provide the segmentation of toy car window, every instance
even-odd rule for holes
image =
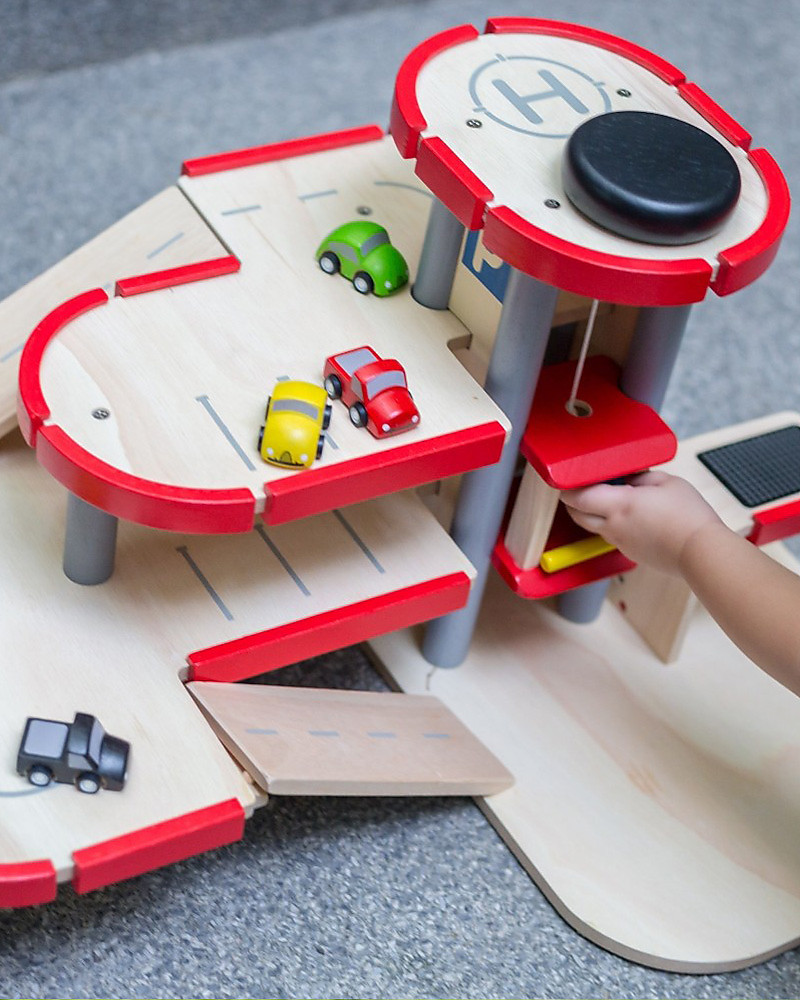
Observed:
[[[346,374],[351,375],[359,368],[377,360],[377,356],[368,348],[364,347],[336,356],[335,361],[342,369]]]
[[[99,763],[102,741],[105,734],[105,730],[99,721],[95,720],[92,725],[89,738],[87,755],[94,763]]]
[[[57,759],[61,757],[66,741],[69,727],[66,723],[37,719],[31,719],[27,727],[24,748],[24,752],[29,755],[39,757]]]
[[[335,242],[331,242],[328,248],[341,257],[346,259],[354,263],[358,263],[359,259],[357,254],[352,247],[344,243]]]
[[[378,375],[369,381],[367,386],[370,399],[373,398],[378,394],[386,389],[393,387],[406,387],[406,381],[402,372],[398,371],[390,371]]]
[[[361,247],[362,256],[365,257],[378,247],[390,243],[389,236],[385,233],[377,233],[365,240]]]
[[[298,413],[305,415],[315,420],[319,417],[319,408],[305,401],[288,398],[286,399],[274,400],[271,409],[271,413],[284,411]]]

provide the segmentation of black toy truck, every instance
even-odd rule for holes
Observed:
[[[35,785],[42,787],[53,781],[64,783],[74,783],[79,791],[89,794],[96,793],[101,787],[111,790],[122,790],[125,783],[130,746],[128,742],[107,734],[98,720],[92,714],[76,713],[73,723],[28,717],[17,758],[17,771]]]

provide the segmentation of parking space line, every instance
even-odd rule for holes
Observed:
[[[218,607],[227,620],[232,621],[234,617],[203,573],[188,551],[187,546],[180,546],[175,549],[186,561],[209,595]]]
[[[255,466],[216,411],[212,405],[207,395],[195,397],[196,401],[200,402],[209,414],[225,437],[245,464],[249,471],[255,471]]]
[[[299,576],[268,535],[264,526],[260,524],[255,526],[255,530],[270,549],[273,554],[283,567],[287,573],[294,581],[304,596],[310,596],[310,592]]]
[[[378,572],[382,574],[386,572],[384,568],[376,557],[345,518],[339,510],[334,510],[333,513],[351,537],[370,561]]]
[[[182,231],[169,239],[169,240],[146,255],[146,259],[151,259],[155,257],[182,238],[184,234]]]

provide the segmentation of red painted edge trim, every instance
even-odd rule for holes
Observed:
[[[678,86],[679,93],[687,103],[697,111],[719,132],[731,143],[745,150],[749,149],[752,138],[748,132],[697,85],[691,82],[687,82]]]
[[[753,526],[748,536],[748,540],[759,546],[788,538],[800,533],[800,499],[785,504],[755,513],[753,517]]]
[[[790,193],[785,177],[773,157],[764,149],[749,150],[748,158],[759,174],[767,190],[768,205],[766,216],[756,231],[743,241],[718,253],[719,269],[711,288],[719,295],[726,295],[745,287],[761,275],[769,266],[776,255],[789,218],[791,203]]]
[[[383,138],[385,132],[375,124],[269,144],[231,151],[185,161],[182,166],[182,175],[193,177],[264,163],[365,142],[373,141]]]
[[[40,321],[31,334],[23,349],[20,361],[17,406],[18,419],[24,437],[29,446],[34,446],[39,427],[51,415],[41,387],[40,370],[43,356],[48,345],[61,329],[77,317],[97,306],[107,303],[109,298],[105,291],[98,288],[80,294],[59,305]]]
[[[494,198],[493,193],[463,162],[440,137],[427,137],[419,143],[415,168],[415,172],[420,179],[467,228],[473,230],[482,228],[486,204]]]
[[[564,290],[610,302],[637,306],[682,305],[702,300],[709,285],[713,270],[708,262],[699,258],[667,261],[640,259],[611,255],[578,246],[534,226],[508,207],[491,207],[486,214],[483,242],[486,248],[516,268],[540,280]]]
[[[650,51],[617,36],[588,27],[553,20],[518,17],[489,18],[486,24],[485,33],[524,33],[547,34],[589,43],[619,54],[648,69],[669,84],[676,86],[685,80],[685,75],[676,67]]]
[[[240,269],[240,262],[234,255],[228,255],[223,257],[149,273],[138,276],[120,279],[116,282],[115,294],[124,297],[174,286],[200,280],[213,278],[236,272]]]
[[[265,484],[266,504],[263,519],[266,524],[280,524],[402,490],[495,463],[499,460],[505,439],[505,432],[500,422],[492,421],[484,424],[343,462],[310,470]]]
[[[545,573],[538,565],[525,571],[517,565],[501,539],[496,543],[492,556],[492,562],[503,580],[516,595],[528,599],[540,599],[555,596],[569,590],[626,572],[635,567],[634,563],[617,550],[602,555],[551,574]]]
[[[25,862],[0,864],[0,908],[11,908],[38,905],[54,900],[57,893],[57,878],[55,868],[50,860],[37,860]]]
[[[82,894],[144,873],[241,839],[244,827],[245,814],[242,806],[236,798],[219,803],[74,852],[73,859],[75,867],[73,886],[77,893]]]
[[[325,612],[252,635],[192,653],[188,657],[190,680],[234,682],[250,677],[424,621],[462,608],[468,599],[470,578],[463,572],[458,572]]]
[[[412,50],[400,66],[396,79],[391,109],[389,130],[401,156],[406,159],[415,157],[420,134],[427,126],[418,104],[416,94],[417,77],[425,64],[436,55],[450,47],[473,40],[480,35],[475,26],[464,24],[447,30],[430,37]]]
[[[249,489],[193,489],[161,484],[126,473],[102,461],[80,446],[58,426],[42,426],[37,437],[36,452],[39,463],[72,493],[106,512],[123,519],[160,529],[196,533],[236,533],[252,530],[255,516],[255,497]]]

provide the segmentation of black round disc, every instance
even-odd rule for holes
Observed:
[[[674,245],[701,241],[719,230],[736,205],[742,184],[735,160],[725,147],[710,134],[682,120],[650,112],[624,111],[601,114],[580,125],[567,141],[562,162],[562,178],[566,194],[575,207],[595,223],[615,233],[643,242]]]

